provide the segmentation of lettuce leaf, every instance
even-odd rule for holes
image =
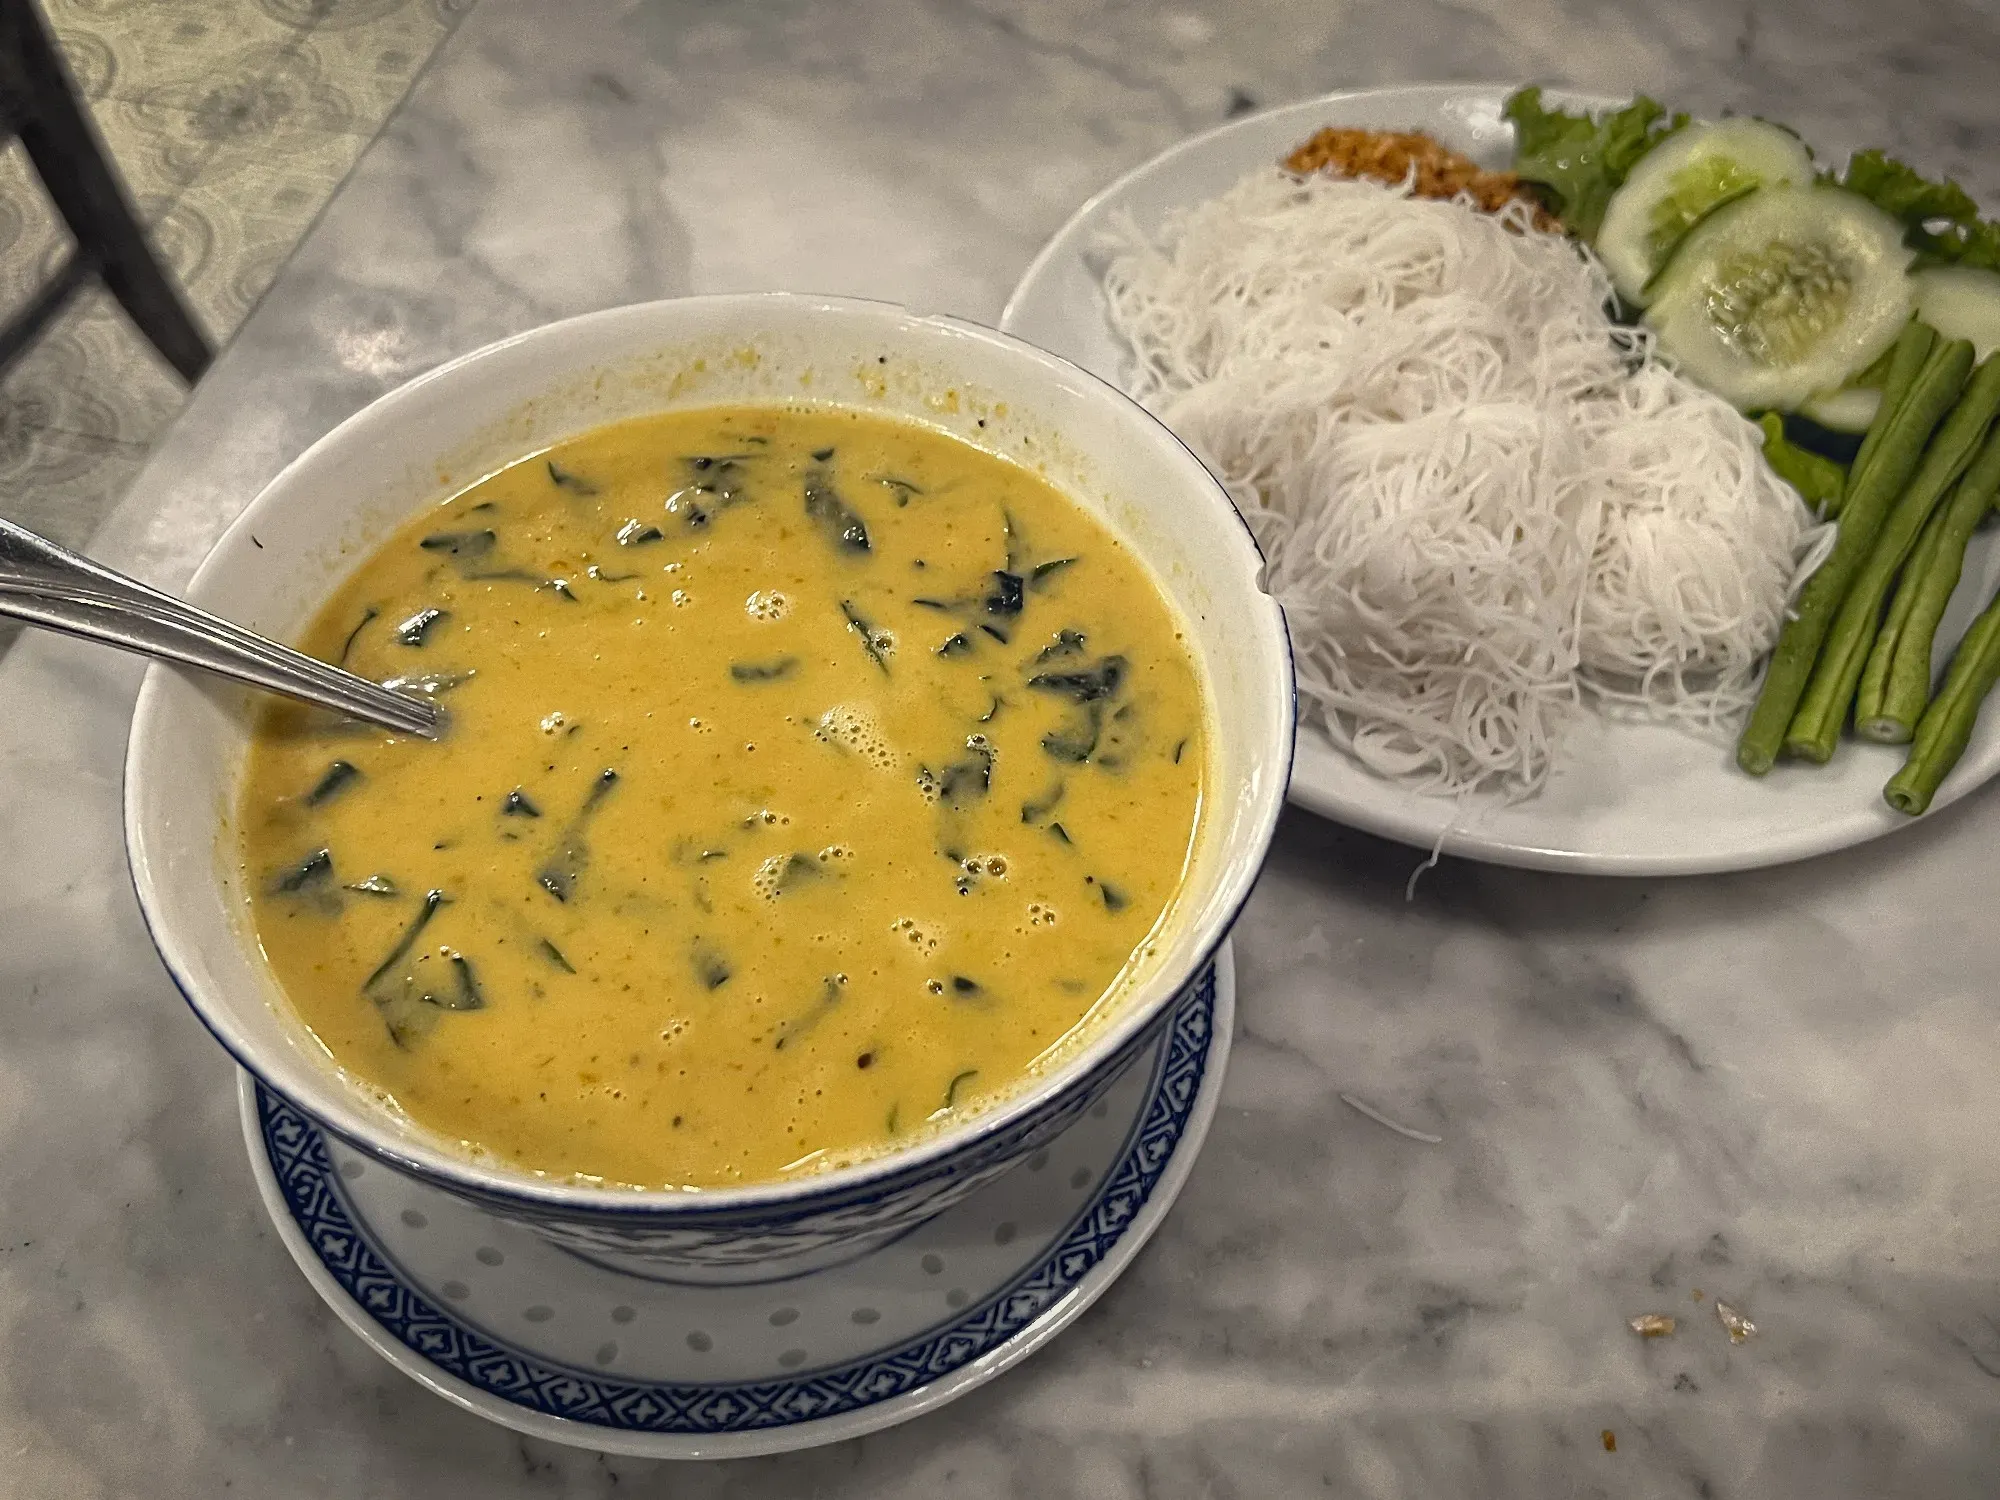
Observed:
[[[1920,254],[1918,266],[1952,264],[1981,269],[2000,270],[2000,222],[1986,221],[1976,224],[1957,227],[1938,237],[1936,247]]]
[[[1913,168],[1877,149],[1855,152],[1841,174],[1824,174],[1821,180],[1833,182],[1865,198],[1906,226],[1906,243],[1919,252],[1914,269],[1942,265],[1961,265],[2000,270],[2000,224],[1982,221],[1976,203],[1956,181],[1928,179]]]
[[[1676,113],[1668,119],[1662,105],[1644,96],[1600,118],[1543,107],[1540,87],[1527,87],[1507,99],[1502,113],[1515,127],[1516,142],[1512,171],[1541,191],[1547,205],[1572,233],[1589,242],[1595,239],[1609,201],[1641,157],[1657,143],[1688,123],[1688,115]]]
[[[1915,228],[1940,219],[1961,225],[1978,221],[1977,205],[1955,180],[1928,180],[1910,166],[1875,149],[1856,152],[1837,181],[1847,189],[1869,199],[1888,214]]]

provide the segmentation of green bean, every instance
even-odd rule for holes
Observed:
[[[1890,505],[1916,470],[1933,429],[1955,401],[1970,363],[1970,345],[1959,344],[1950,358],[1935,350],[1903,400],[1892,409],[1886,398],[1869,435],[1877,439],[1871,461],[1852,470],[1833,551],[1806,582],[1780,634],[1758,698],[1737,749],[1738,766],[1753,776],[1767,773],[1775,761],[1842,598],[1870,551]],[[1927,328],[1915,323],[1904,338],[1916,342],[1933,337]]]
[[[1870,551],[1840,605],[1786,739],[1786,749],[1801,757],[1822,764],[1832,756],[1881,621],[1884,601],[1937,503],[1971,463],[2000,405],[2000,360],[1987,360],[1972,377],[1923,455],[1921,463],[1880,528]],[[1967,341],[1952,341],[1943,351],[1960,351],[1969,363],[1972,349]],[[1884,448],[1875,466],[1886,469],[1890,457]]]
[[[1935,512],[1904,571],[1885,624],[1870,655],[1856,703],[1856,729],[1863,737],[1883,743],[1908,743],[1931,695],[1934,641],[1939,622],[1961,577],[1965,550],[1974,531],[2000,488],[2000,428],[1991,431],[1946,504]]]
[[[2000,597],[1996,597],[1968,629],[1953,657],[1940,690],[1919,721],[1908,760],[1884,787],[1884,798],[1895,810],[1914,816],[1927,810],[1941,781],[1957,763],[1968,744],[1982,704],[2000,675]]]
[[[1895,351],[1895,343],[1892,339],[1892,343],[1878,355],[1875,360],[1848,381],[1848,385],[1872,388],[1879,394],[1890,371]]]
[[[1892,348],[1880,404],[1860,447],[1850,465],[1848,485],[1851,489],[1880,441],[1880,435],[1904,402],[1939,341],[1935,330],[1920,321],[1912,320]]]
[[[1963,489],[1963,480],[1946,504],[1935,509],[1921,532],[1892,594],[1889,610],[1877,632],[1860,679],[1854,702],[1854,726],[1859,737],[1881,743],[1908,743],[1914,729],[1914,718],[1905,722],[1884,714],[1890,672],[1898,647],[1924,590],[1918,580],[1928,580],[1936,567],[1940,548]],[[1917,706],[1918,715],[1928,700],[1928,678]]]
[[[1838,516],[1848,472],[1843,466],[1807,449],[1794,445],[1785,437],[1782,418],[1777,413],[1765,413],[1758,423],[1764,434],[1763,456],[1768,467],[1787,483],[1823,518]]]

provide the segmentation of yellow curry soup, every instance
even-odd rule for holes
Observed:
[[[453,723],[442,743],[390,738],[279,706],[261,723],[249,756],[241,821],[244,882],[258,939],[289,1003],[340,1064],[431,1130],[537,1171],[643,1186],[705,1187],[761,1181],[874,1153],[1013,1087],[1119,992],[1174,903],[1197,829],[1206,760],[1202,693],[1179,623],[1139,560],[1039,476],[937,431],[860,412],[727,407],[644,418],[594,431],[491,476],[417,518],[357,568],[304,633],[307,651],[438,695]]]

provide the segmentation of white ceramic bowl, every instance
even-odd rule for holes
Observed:
[[[1187,622],[1211,703],[1212,781],[1178,922],[1146,976],[1086,1046],[984,1112],[942,1133],[852,1167],[778,1183],[689,1194],[588,1187],[477,1159],[396,1114],[343,1074],[283,1000],[249,930],[235,855],[234,809],[251,719],[245,695],[211,680],[154,665],[140,693],[126,764],[125,829],[137,896],[166,967],[198,1015],[242,1066],[344,1138],[403,1170],[525,1221],[582,1252],[652,1272],[732,1281],[795,1273],[859,1252],[939,1211],[1043,1144],[1103,1091],[1173,1011],[1176,997],[1204,981],[1263,861],[1285,795],[1293,737],[1293,677],[1282,613],[1260,587],[1261,557],[1222,488],[1166,428],[1112,387],[1056,357],[982,327],[871,302],[765,294],[684,299],[618,308],[539,328],[455,360],[376,401],[307,450],[256,498],[206,557],[188,589],[193,602],[280,639],[294,636],[340,577],[411,513],[505,463],[584,429],[643,412],[734,403],[819,402],[910,417],[1042,470],[1140,553]]]

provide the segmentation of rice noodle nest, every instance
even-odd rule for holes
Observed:
[[[1760,432],[1724,401],[1681,377],[1657,357],[1649,333],[1613,321],[1611,283],[1596,259],[1559,233],[1537,230],[1526,204],[1486,214],[1467,201],[1425,200],[1400,187],[1267,169],[1168,221],[1155,241],[1124,219],[1101,246],[1109,316],[1132,350],[1128,386],[1212,465],[1247,516],[1268,559],[1268,584],[1288,613],[1303,700],[1330,737],[1375,772],[1425,792],[1530,791],[1540,786],[1581,706],[1723,734],[1746,712],[1793,587],[1823,554],[1831,534],[1762,460]]]

